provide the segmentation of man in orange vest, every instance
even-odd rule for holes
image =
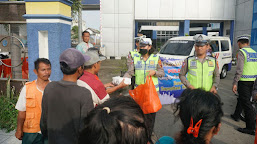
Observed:
[[[41,105],[43,92],[47,84],[50,82],[49,79],[51,72],[51,64],[49,60],[44,58],[38,58],[34,63],[35,68],[33,72],[37,75],[37,79],[31,82],[27,82],[20,92],[20,95],[17,103],[15,108],[20,112],[18,112],[17,125],[17,129],[15,135],[17,139],[22,140],[22,143],[27,144],[37,143],[38,144],[43,143],[43,140],[40,128],[41,109]]]

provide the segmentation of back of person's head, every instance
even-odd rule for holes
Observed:
[[[60,64],[60,68],[63,73],[63,74],[67,75],[71,75],[76,73],[79,68],[83,69],[83,65],[86,61],[90,60],[90,57],[82,54],[79,50],[73,48],[69,48],[62,52],[59,59]]]
[[[39,58],[35,61],[34,62],[34,66],[35,70],[39,71],[38,70],[39,68],[39,64],[42,63],[47,64],[45,65],[50,65],[51,67],[51,64],[49,60],[45,58]]]
[[[102,104],[97,106],[96,108],[91,111],[85,120],[85,126],[83,130],[80,134],[79,140],[79,144],[147,144],[148,140],[147,134],[148,132],[145,125],[145,118],[143,113],[141,109],[137,103],[133,99],[129,97],[122,96],[117,98],[112,98]]]
[[[203,91],[205,90],[197,89],[193,90],[189,89],[184,90],[184,91],[179,99],[179,103],[177,103],[175,114],[177,114],[180,118],[184,127],[182,130],[178,135],[176,139],[176,143],[179,144],[206,144],[206,137],[212,130],[212,135],[213,135],[217,134],[220,128],[221,118],[223,116],[222,103],[219,96],[212,94],[214,93]],[[199,131],[197,131],[197,127],[200,127]],[[193,124],[190,124],[191,121],[193,121]]]

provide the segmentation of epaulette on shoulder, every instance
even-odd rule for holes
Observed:
[[[138,57],[140,56],[136,53],[135,55],[134,53],[134,57]]]
[[[208,59],[212,60],[216,60],[216,58],[212,56],[208,56],[207,55]]]

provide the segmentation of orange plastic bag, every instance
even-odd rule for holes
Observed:
[[[162,107],[159,97],[152,79],[150,76],[150,78],[146,77],[146,83],[140,85],[133,90],[129,90],[129,93],[130,95],[141,108],[144,113],[145,114],[154,113],[160,110]]]

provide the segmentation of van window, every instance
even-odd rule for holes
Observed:
[[[160,51],[160,55],[161,54],[176,55],[187,56],[190,54],[194,45],[194,41],[182,40],[170,40],[172,41],[168,41]]]
[[[211,41],[210,44],[212,51],[213,52],[219,52],[219,42],[217,41]]]
[[[221,50],[224,51],[229,51],[229,42],[225,40],[222,40],[221,43]]]

